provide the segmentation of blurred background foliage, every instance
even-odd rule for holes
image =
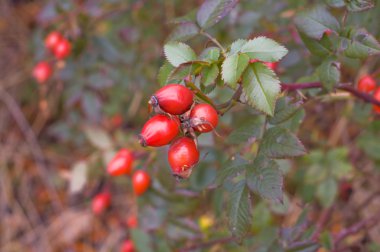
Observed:
[[[1,1],[0,32],[0,71],[1,79],[0,134],[0,163],[1,207],[0,251],[117,251],[123,239],[131,237],[139,251],[170,251],[229,236],[226,222],[224,204],[226,197],[224,190],[216,190],[215,178],[226,160],[238,152],[248,157],[257,147],[255,143],[228,136],[258,113],[245,106],[238,106],[220,118],[219,137],[214,134],[202,135],[198,140],[204,154],[189,180],[178,183],[172,177],[166,160],[165,147],[157,150],[140,148],[136,137],[148,115],[147,101],[152,93],[159,88],[157,73],[164,60],[162,47],[167,40],[176,36],[173,20],[189,13],[200,5],[203,1],[160,0],[156,1],[140,0],[22,1]],[[369,216],[380,207],[379,199],[380,123],[371,111],[371,105],[353,101],[346,93],[327,94],[310,90],[304,93],[315,97],[307,101],[294,120],[282,124],[296,132],[309,151],[308,155],[296,159],[277,161],[286,176],[284,204],[267,202],[255,196],[252,233],[244,242],[244,246],[224,241],[205,247],[203,251],[277,251],[278,244],[291,241],[290,234],[296,232],[302,220],[299,214],[306,208],[308,220],[315,229],[319,213],[329,212],[330,219],[322,245],[328,251],[330,237],[355,222]],[[240,2],[232,12],[210,31],[224,46],[240,38],[251,38],[262,35],[272,38],[287,46],[290,52],[280,63],[278,71],[282,82],[291,83],[312,78],[312,74],[323,59],[310,55],[298,35],[293,20],[296,13],[322,1],[296,0],[256,0]],[[141,157],[135,164],[136,168],[147,167],[153,179],[153,185],[147,194],[137,200],[131,193],[130,179],[123,177],[111,179],[105,175],[105,165],[120,147],[131,149]],[[33,66],[42,59],[54,60],[44,50],[43,39],[52,30],[61,31],[73,44],[73,53],[66,61],[54,62],[54,76],[46,85],[38,85],[31,77],[30,73]],[[366,60],[343,59],[342,81],[355,82],[360,75],[376,71],[380,64],[379,57]],[[380,25],[379,21],[380,4],[366,12],[349,14],[347,24],[364,27],[379,39]],[[358,251],[380,251],[379,226],[369,232],[360,232],[345,243]],[[112,191],[112,206],[102,217],[94,217],[89,210],[90,199],[101,190]],[[198,36],[188,42],[198,53],[211,44],[206,38]],[[219,89],[209,95],[218,103],[225,102],[232,92],[226,89]],[[129,231],[124,221],[129,215],[139,215],[139,228]],[[292,227],[287,234],[279,232],[279,227]],[[343,9],[334,9],[334,15],[343,16]],[[227,182],[222,187],[232,186]]]

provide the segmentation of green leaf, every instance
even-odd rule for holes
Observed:
[[[361,59],[370,56],[380,54],[380,43],[376,39],[376,38],[363,29],[353,30],[347,31],[347,38],[341,38],[341,50],[343,50],[344,55],[351,58],[357,58]]]
[[[333,203],[337,195],[338,190],[337,183],[335,179],[331,177],[329,177],[324,181],[320,184],[318,185],[317,192],[317,196],[319,200],[323,207],[327,208],[331,206]]]
[[[246,142],[252,137],[256,138],[260,138],[262,134],[263,127],[262,127],[264,123],[264,117],[262,116],[256,116],[254,117],[249,119],[245,121],[236,129],[228,136],[228,142],[234,144]]]
[[[223,79],[231,88],[236,89],[237,87],[237,83],[249,63],[249,58],[247,55],[243,54],[235,54],[227,57],[224,61],[222,67],[222,77]]]
[[[157,75],[158,83],[161,85],[159,86],[163,86],[167,84],[168,84],[169,77],[171,72],[172,72],[174,68],[170,63],[166,61],[161,67],[159,70],[158,77]]]
[[[363,150],[365,154],[369,156],[371,159],[380,160],[380,153],[379,136],[369,132],[364,132],[358,137],[357,142],[358,146]]]
[[[238,2],[238,0],[205,0],[204,2],[199,9],[197,13],[197,21],[201,28],[206,29],[216,24],[234,8]]]
[[[250,40],[242,46],[241,51],[242,52],[247,54],[250,58],[255,59],[266,62],[274,62],[278,61],[284,57],[288,52],[286,48],[275,41],[271,39],[264,37],[258,37],[251,40]]]
[[[132,228],[130,232],[131,232],[131,237],[133,241],[133,243],[137,251],[152,252],[153,252],[153,250],[151,246],[151,240],[149,235],[140,229],[136,228]]]
[[[183,80],[186,76],[201,72],[201,71],[204,66],[208,66],[209,64],[208,62],[200,61],[191,61],[182,64],[172,70],[173,71],[169,74],[168,81],[175,80]]]
[[[202,51],[202,52],[199,57],[200,59],[211,63],[216,62],[217,62],[220,56],[220,49],[216,47],[209,47]]]
[[[187,45],[183,43],[179,42],[168,42],[164,47],[164,53],[166,57],[166,58],[173,66],[177,67],[182,64],[188,62],[196,60],[196,55],[194,51]]]
[[[275,73],[263,64],[259,62],[257,62],[249,65],[245,73],[244,71],[242,85],[243,83],[243,92],[246,97],[248,101],[248,104],[260,110],[269,115],[273,116],[274,112],[276,99],[279,94],[281,89],[280,82],[277,77]]]
[[[340,28],[339,23],[335,17],[322,6],[318,6],[301,13],[295,19],[295,23],[299,30],[300,30],[310,37],[317,39],[321,39],[325,31],[329,29],[333,31],[338,32]]]
[[[231,49],[230,47],[229,55],[231,55],[235,54],[239,52],[242,52],[240,51],[243,46],[243,45],[247,43],[247,40],[243,39],[238,39],[240,40],[237,40],[231,44]]]
[[[297,113],[301,107],[303,103],[301,100],[293,103],[291,98],[284,96],[277,100],[276,106],[275,109],[274,116],[269,118],[268,122],[273,125],[279,124],[288,120],[292,117]]]
[[[306,149],[297,137],[292,133],[288,130],[280,127],[274,127],[267,130],[264,134],[260,147],[259,152],[269,157],[274,158],[284,158],[300,156],[306,154]]]
[[[218,172],[215,183],[219,185],[223,184],[226,179],[238,173],[243,171],[248,163],[248,161],[244,159],[240,156],[235,156],[230,159],[224,164],[222,169],[218,170]]]
[[[102,150],[107,150],[111,149],[113,145],[112,140],[106,131],[99,127],[87,125],[83,127],[84,134],[93,146]]]
[[[252,210],[248,187],[247,189],[245,179],[235,184],[230,194],[229,205],[229,223],[230,229],[233,235],[237,237],[241,240],[248,232],[251,226],[252,216]]]
[[[307,36],[302,32],[299,32],[301,38],[303,42],[309,51],[313,54],[319,56],[326,56],[332,53],[334,48],[333,44],[331,42],[330,38],[327,36],[323,36],[321,40],[319,40],[313,39]]]
[[[264,198],[267,199],[279,201],[281,202],[283,198],[283,175],[278,166],[276,162],[262,155],[256,157],[253,163],[247,170],[246,178],[247,184],[250,190]]]
[[[329,59],[324,60],[321,65],[318,69],[319,77],[321,81],[322,85],[326,90],[331,91],[334,87],[334,86],[340,82],[341,73],[340,72],[340,63],[336,61],[335,61],[331,58],[327,58]]]
[[[186,22],[188,23],[182,23],[177,26],[171,33],[169,36],[168,41],[185,41],[190,39],[197,35],[199,33],[199,29],[197,25],[191,22]]]
[[[346,4],[348,11],[354,12],[358,12],[367,10],[372,8],[376,5],[375,4],[373,0],[349,0],[351,1],[347,1]]]
[[[203,68],[202,73],[201,81],[201,85],[204,87],[206,87],[211,84],[215,83],[216,79],[217,78],[219,74],[219,70],[217,65],[215,64],[211,65],[211,66]]]

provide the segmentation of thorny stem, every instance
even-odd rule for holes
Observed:
[[[359,91],[349,84],[343,83],[336,85],[336,89],[341,90],[348,92],[364,101],[375,105],[380,106],[380,101],[377,100],[372,96],[368,94]],[[318,88],[322,88],[322,84],[319,82],[312,82],[308,83],[283,84],[281,84],[281,87],[282,91],[294,91],[304,89]]]
[[[208,33],[202,30],[201,32],[200,30],[200,34],[201,34],[205,36],[209,39],[216,45],[220,48],[224,57],[226,57],[226,51],[224,47],[212,36]]]
[[[215,108],[216,108],[216,106],[211,99],[207,96],[200,90],[196,86],[193,82],[185,80],[185,82],[186,86],[192,90],[195,94],[197,96],[201,99]]]

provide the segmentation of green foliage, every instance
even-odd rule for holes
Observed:
[[[283,46],[272,40],[265,37],[257,37],[257,38],[247,41],[243,46],[242,44],[241,49],[240,51],[247,54],[251,59],[256,59],[261,61],[270,62],[276,62],[282,59],[288,52],[288,50]]]
[[[174,67],[177,67],[184,63],[185,63],[196,60],[197,57],[194,51],[187,45],[183,43],[179,42],[168,42],[164,47],[164,52],[167,59]]]
[[[269,115],[274,115],[275,103],[277,98],[280,92],[280,82],[274,72],[261,63],[257,62],[249,65],[242,78],[243,90],[244,95],[247,96],[248,104]]]
[[[201,28],[206,29],[216,24],[233,9],[238,2],[237,0],[206,0],[200,7],[197,13],[197,21]]]
[[[222,67],[222,77],[223,79],[231,88],[236,89],[237,87],[237,83],[245,69],[246,69],[249,63],[249,58],[247,55],[243,54],[235,54],[228,56],[224,61]]]

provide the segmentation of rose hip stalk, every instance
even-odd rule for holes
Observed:
[[[170,84],[158,90],[150,99],[149,104],[153,106],[157,110],[155,111],[160,111],[160,109],[165,112],[174,115],[180,115],[184,113],[190,109],[193,103],[194,95],[192,91],[185,87],[181,85],[177,84]]]

